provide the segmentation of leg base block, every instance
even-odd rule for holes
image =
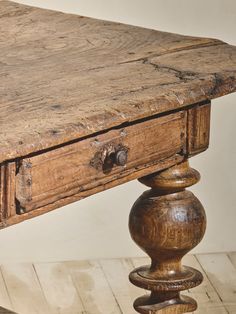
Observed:
[[[182,296],[168,300],[158,303],[154,303],[154,301],[149,297],[151,296],[145,296],[138,298],[134,303],[134,308],[138,313],[145,314],[178,314],[195,311],[197,309],[197,305],[196,301],[191,298],[186,296]]]

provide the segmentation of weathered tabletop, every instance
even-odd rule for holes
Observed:
[[[211,99],[236,91],[236,48],[218,40],[183,36],[30,7],[4,0],[0,0],[0,220],[0,228],[4,228],[131,180],[137,179],[150,188],[135,203],[128,218],[131,237],[152,259],[151,266],[140,267],[131,272],[130,281],[137,286],[152,291],[134,302],[134,307],[139,314],[196,312],[197,304],[191,297],[180,296],[179,291],[192,288],[202,283],[203,277],[199,271],[181,264],[182,257],[202,239],[207,225],[203,206],[193,194],[185,189],[198,182],[200,174],[189,166],[187,159],[207,149],[209,141]]]
[[[189,37],[73,15],[25,6],[7,1],[0,1],[0,162],[18,157],[77,139],[124,123],[182,107],[226,94],[236,90],[236,48],[218,40],[213,39]]]

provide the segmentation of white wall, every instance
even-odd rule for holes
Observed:
[[[135,181],[99,194],[27,222],[11,227],[0,232],[0,261],[30,261],[78,259],[105,257],[138,256],[143,254],[130,239],[127,226],[128,215],[131,205],[145,188]],[[230,0],[132,0],[56,0],[18,0],[18,2],[90,16],[133,24],[178,33],[218,38],[236,45],[236,0]],[[192,189],[199,197],[205,206],[208,216],[208,229],[204,239],[195,252],[229,251],[236,250],[236,161],[236,95],[230,95],[213,101],[211,140],[211,146],[207,152],[192,159],[191,165],[202,173],[202,182]]]

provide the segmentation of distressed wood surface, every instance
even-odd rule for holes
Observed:
[[[87,136],[125,123],[183,107],[187,105],[221,96],[236,91],[236,48],[214,39],[196,38],[152,30],[30,7],[3,0],[0,4],[0,138],[1,145],[0,154],[0,162],[25,155]]]
[[[187,146],[188,144],[187,151],[189,156],[195,155],[207,149],[209,145],[210,133],[210,121],[211,105],[210,103],[200,106],[196,106],[188,110],[187,135],[188,139],[187,140]]]
[[[79,200],[92,195],[116,186],[138,178],[151,173],[165,169],[174,165],[184,160],[184,156],[178,154],[166,159],[154,162],[147,167],[137,167],[136,171],[126,172],[121,172],[116,175],[109,181],[100,185],[94,187],[90,189],[89,188],[76,194],[67,197],[61,198],[59,200],[42,207],[36,209],[25,213],[15,215],[6,220],[0,221],[0,229],[35,217],[41,215],[70,203],[75,202]]]
[[[147,168],[155,162],[171,157],[183,151],[186,145],[186,112],[178,112],[159,118],[150,120],[120,129],[110,131],[104,134],[62,147],[39,155],[23,159],[18,166],[18,172],[16,180],[16,197],[24,211],[29,211],[46,205],[93,188],[111,182],[118,176],[125,176],[133,172],[137,172],[137,167],[142,168]],[[127,161],[122,167],[113,163],[112,156],[123,149],[127,150]],[[111,150],[111,158],[103,156]]]
[[[0,308],[0,314],[68,314],[96,314],[100,313],[107,314],[113,313],[134,314],[135,312],[132,306],[132,300],[140,295],[140,289],[128,283],[128,274],[133,267],[140,267],[141,265],[151,263],[149,258],[142,258],[112,259],[91,261],[53,262],[18,264],[5,264],[1,265],[2,275],[0,278],[0,304],[4,309]],[[228,260],[227,253],[219,254],[189,255],[185,256],[183,262],[203,272],[204,278],[203,284],[193,289],[183,292],[188,296],[196,298],[199,304],[198,309],[193,313],[198,314],[235,314],[236,298],[232,295],[235,288],[233,278],[236,268],[236,262],[233,263],[234,269]],[[232,253],[228,255],[234,261],[236,254]],[[209,261],[214,265],[208,269]],[[42,303],[47,306],[42,306]],[[220,279],[218,282],[216,278]]]
[[[1,170],[0,193],[0,207],[1,213],[0,226],[5,227],[42,214],[70,203],[124,183],[173,166],[187,157],[205,150],[208,146],[210,122],[210,103],[202,103],[187,108],[184,110],[150,119],[119,128],[110,130],[104,133],[45,152],[37,154],[8,163],[2,165]],[[118,165],[113,158],[124,148],[128,159],[124,165]],[[110,152],[109,159],[105,156]]]
[[[15,189],[16,167],[16,163],[14,162],[8,162],[10,163],[2,164],[0,167],[0,222],[4,224],[4,220],[5,221],[16,214],[15,197]]]

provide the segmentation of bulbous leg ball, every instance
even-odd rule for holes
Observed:
[[[143,193],[141,197],[136,201],[131,210],[129,221],[130,232],[133,239],[141,249],[145,251],[151,258],[151,265],[138,268],[131,272],[130,277],[131,282],[140,287],[151,291],[151,295],[140,298],[134,302],[134,306],[137,311],[141,313],[158,313],[182,313],[195,310],[197,306],[195,301],[190,298],[180,296],[180,291],[195,287],[201,283],[203,278],[200,272],[190,267],[182,266],[181,261],[182,257],[198,244],[204,235],[206,227],[206,218],[204,208],[198,199],[189,191],[185,190],[185,186],[188,186],[198,180],[196,172],[185,163],[185,165],[175,166],[172,172],[170,169],[149,179],[145,178],[145,183],[153,188]],[[182,176],[181,186],[179,185],[180,179],[180,172]],[[163,312],[165,308],[168,308],[168,312]]]

